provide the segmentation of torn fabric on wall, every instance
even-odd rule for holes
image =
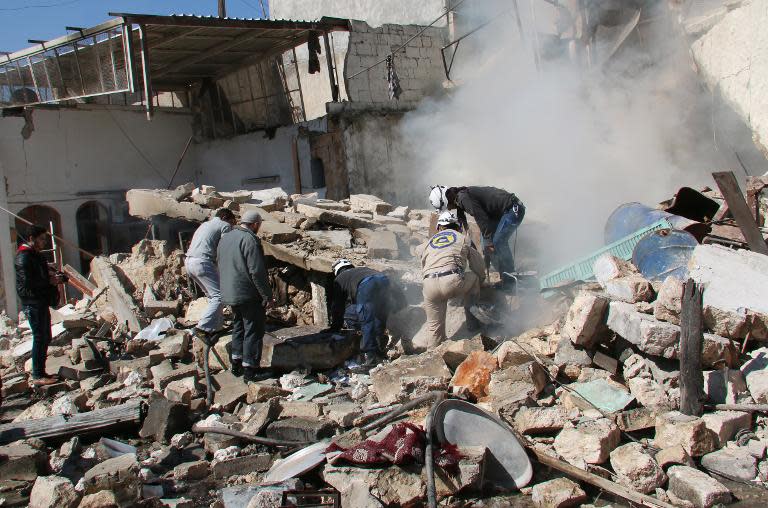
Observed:
[[[396,70],[394,64],[394,60],[393,55],[389,55],[386,60],[387,76],[388,85],[389,91],[389,95],[390,99],[398,100],[400,95],[402,94],[402,90]]]
[[[321,71],[319,56],[321,53],[320,36],[319,32],[311,31],[309,34],[307,43],[308,45],[308,71],[310,75]]]

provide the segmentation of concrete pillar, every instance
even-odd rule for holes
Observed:
[[[330,326],[328,306],[327,291],[326,287],[320,282],[319,278],[310,281],[313,307],[313,317],[314,325],[318,327],[326,328]]]
[[[11,218],[8,213],[0,211],[0,268],[2,271],[2,281],[5,291],[5,309],[9,317],[15,320],[17,319],[19,309],[15,287],[15,272],[14,268],[15,252],[15,247],[12,242],[10,234]],[[0,206],[6,209],[9,209],[5,184],[0,184]],[[4,166],[0,160],[0,183],[6,182]]]

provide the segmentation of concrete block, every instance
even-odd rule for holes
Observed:
[[[331,230],[307,231],[305,234],[322,244],[327,246],[338,247],[345,249],[351,247],[352,241],[352,236],[350,232],[346,230]]]
[[[701,457],[701,465],[712,472],[721,472],[727,474],[731,477],[750,482],[755,479],[757,475],[757,461],[746,448],[724,448]]]
[[[274,397],[277,397],[289,395],[291,392],[283,389],[277,385],[264,382],[257,383],[248,383],[247,403],[251,404],[259,402],[264,402],[268,401]]]
[[[663,470],[653,457],[647,453],[640,443],[628,443],[613,450],[610,454],[610,462],[611,466],[617,474],[617,479],[619,483],[645,494],[653,493],[658,488],[663,487],[666,482],[667,478]]]
[[[521,407],[515,415],[513,423],[516,430],[523,434],[535,435],[540,434],[548,434],[562,429],[566,422],[570,420],[567,410],[561,406],[555,406],[551,407]]]
[[[707,427],[706,423],[703,419],[685,415],[677,411],[671,411],[657,416],[654,442],[656,447],[661,448],[679,445],[683,447],[687,453],[693,457],[699,457],[716,449],[718,439],[717,434]]]
[[[668,470],[669,480],[668,490],[678,498],[692,503],[695,508],[709,508],[718,503],[727,504],[731,501],[731,495],[729,490],[722,484],[705,473],[694,468],[686,466],[673,466]]]
[[[349,198],[352,212],[370,212],[379,215],[385,215],[394,210],[394,206],[375,196],[363,194],[352,194]]]
[[[333,435],[335,427],[332,422],[308,418],[288,418],[290,419],[280,420],[269,424],[266,429],[266,436],[269,438],[289,441],[313,443]]]
[[[487,395],[487,391],[491,378],[491,374],[498,369],[498,363],[496,358],[491,354],[484,351],[473,351],[458,367],[455,372],[450,384],[454,389],[461,388],[466,391],[478,401]]]
[[[265,241],[271,243],[276,244],[289,243],[297,240],[300,236],[297,230],[285,224],[278,222],[273,222],[263,221],[258,233],[258,236]]]
[[[405,356],[371,371],[371,391],[376,395],[379,402],[383,404],[390,404],[416,396],[409,392],[408,388],[419,384],[421,380],[428,384],[435,380],[447,387],[452,375],[442,358],[437,353],[425,353],[417,356]]]
[[[222,371],[213,376],[213,382],[216,387],[216,392],[214,396],[214,404],[221,406],[226,411],[231,412],[239,402],[245,402],[248,392],[248,385],[240,378],[235,376],[229,371]]]
[[[702,416],[706,426],[709,429],[717,435],[719,446],[724,447],[726,443],[732,439],[739,430],[744,429],[750,430],[752,426],[752,419],[750,413],[733,411],[716,411],[712,413],[707,413]]]
[[[755,402],[762,404],[768,403],[768,348],[761,348],[750,352],[751,359],[744,363],[741,369],[750,393]]]
[[[107,490],[112,491],[120,504],[129,505],[137,501],[141,494],[141,487],[142,483],[139,477],[140,466],[135,454],[127,454],[101,462],[87,471],[83,477],[84,494],[94,494],[100,491]]]
[[[680,327],[659,321],[651,316],[638,312],[632,304],[615,301],[610,303],[607,324],[609,329],[615,332],[629,342],[635,345],[642,351],[648,354],[668,358],[676,358],[679,345]]]
[[[399,249],[396,236],[393,232],[385,230],[374,230],[367,228],[360,228],[355,230],[353,234],[354,238],[364,241],[368,250],[368,256],[372,258],[395,259],[399,258]]]
[[[532,487],[532,495],[531,499],[534,505],[538,508],[564,508],[574,506],[578,506],[587,501],[588,497],[585,492],[578,484],[567,478],[558,478],[547,481],[537,484]]]
[[[68,478],[57,476],[41,476],[36,479],[30,497],[29,508],[74,508],[78,506],[80,497],[76,491],[74,486]]]
[[[0,456],[5,457],[0,463],[0,477],[4,480],[33,481],[37,478],[39,472],[45,471],[47,460],[47,454],[21,441],[19,441],[0,447]]]
[[[161,397],[155,397],[150,402],[148,412],[141,429],[139,435],[144,438],[152,438],[156,441],[165,443],[174,435],[189,430],[189,407],[178,402],[173,402]]]
[[[583,467],[587,464],[601,464],[607,460],[611,451],[617,447],[620,441],[620,432],[617,426],[610,420],[603,418],[594,420],[585,420],[575,426],[567,424],[554,440],[555,451],[568,462],[579,467]]]
[[[591,293],[583,292],[578,294],[568,311],[561,333],[575,344],[587,347],[593,347],[605,334],[609,300],[602,296]]]
[[[213,465],[213,475],[215,479],[222,480],[226,479],[234,475],[244,475],[255,472],[263,472],[269,470],[274,460],[272,456],[268,453],[260,453],[237,457],[218,462]]]
[[[341,364],[353,355],[357,347],[357,339],[351,334],[319,333],[320,328],[316,326],[303,326],[281,329],[264,336],[261,366],[287,370],[293,370],[300,367],[314,369],[328,369],[333,368]]]
[[[682,301],[683,286],[683,282],[674,277],[667,277],[662,284],[654,304],[654,315],[657,319],[679,325]]]
[[[141,189],[131,189],[126,194],[126,200],[129,205],[129,212],[132,216],[150,220],[153,216],[164,215],[171,218],[176,218],[183,219],[195,222],[203,222],[210,216],[211,211],[204,208],[197,204],[189,202],[179,202],[172,197],[169,192],[164,191]]]

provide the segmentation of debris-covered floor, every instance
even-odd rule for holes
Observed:
[[[90,280],[78,282],[82,297],[52,312],[54,340],[49,350],[48,372],[62,378],[58,384],[32,389],[28,382],[32,337],[27,324],[3,318],[0,345],[3,400],[0,415],[0,505],[46,507],[173,506],[270,507],[277,506],[330,506],[363,507],[427,505],[431,492],[429,471],[434,468],[434,496],[439,506],[693,506],[698,508],[737,502],[742,506],[764,506],[767,500],[768,346],[768,256],[747,250],[731,216],[688,218],[684,226],[696,236],[673,266],[638,266],[613,250],[597,253],[587,272],[541,288],[533,273],[521,273],[515,294],[484,288],[483,297],[497,317],[479,335],[466,330],[462,307],[448,307],[448,341],[425,351],[419,270],[413,249],[429,238],[432,211],[396,207],[373,196],[355,195],[342,203],[275,190],[226,192],[186,184],[172,191],[134,190],[127,193],[132,215],[150,220],[157,215],[199,223],[221,206],[239,213],[255,209],[265,217],[261,235],[278,306],[270,311],[261,364],[281,372],[275,379],[248,384],[229,372],[229,336],[224,335],[210,352],[190,334],[206,304],[185,276],[179,242],[143,240],[129,253],[93,259]],[[402,308],[389,317],[388,360],[367,374],[357,370],[357,335],[326,333],[331,263],[340,256],[386,272],[395,282]],[[689,277],[704,287],[701,315],[705,332],[700,346],[704,411],[702,417],[684,415],[679,408],[689,392],[681,378],[681,338],[691,326],[683,304],[684,281]],[[722,195],[706,188],[699,196],[724,208]],[[675,236],[668,226],[645,236]],[[658,206],[657,211],[680,205],[680,198]],[[682,227],[674,215],[666,215],[671,226]],[[211,381],[205,375],[206,355]]]

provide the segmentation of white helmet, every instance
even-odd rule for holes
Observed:
[[[439,211],[443,210],[447,205],[446,187],[438,185],[439,186],[433,186],[429,195],[429,200],[433,207]]]
[[[438,218],[437,225],[439,226],[458,225],[459,223],[458,219],[454,212],[450,211],[442,212]]]
[[[336,261],[332,266],[332,271],[333,269],[334,276],[339,276],[338,275],[343,268],[349,267],[353,267],[353,265],[348,259],[342,258]]]

